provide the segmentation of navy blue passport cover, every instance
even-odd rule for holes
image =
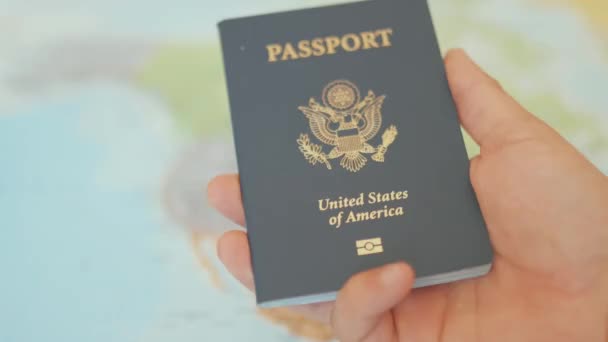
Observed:
[[[223,21],[219,23],[241,185],[255,278],[257,301],[261,306],[277,306],[330,300],[349,277],[358,272],[398,260],[409,262],[417,273],[417,287],[482,275],[488,271],[492,253],[485,225],[469,179],[469,163],[427,4],[424,0],[376,0]]]

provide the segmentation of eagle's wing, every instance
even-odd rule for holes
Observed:
[[[309,124],[312,132],[318,140],[326,144],[331,145],[336,145],[336,134],[330,131],[327,125],[328,123],[328,118],[323,114],[308,107],[301,106],[297,108],[304,113],[309,120]]]
[[[361,129],[360,133],[364,140],[366,141],[371,139],[377,134],[381,127],[382,123],[381,109],[385,98],[385,96],[379,96],[372,100],[369,105],[368,105],[362,109],[363,114],[365,118],[365,126]]]

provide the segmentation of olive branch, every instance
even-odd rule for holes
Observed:
[[[318,163],[324,163],[327,168],[331,170],[332,168],[327,158],[327,156],[322,150],[322,146],[311,143],[307,134],[301,134],[297,140],[298,146],[299,144],[299,149],[302,153],[307,161],[313,165],[315,165]]]

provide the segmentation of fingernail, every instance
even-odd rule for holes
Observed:
[[[396,264],[391,264],[384,267],[381,274],[381,280],[385,286],[393,286],[404,281],[404,276],[406,272],[406,266],[402,263],[394,263]]]

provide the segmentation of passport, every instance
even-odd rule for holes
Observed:
[[[482,275],[488,272],[493,257],[487,230],[469,179],[469,162],[427,3],[423,0],[376,0],[227,20],[219,24],[241,188],[255,281],[257,304],[264,307],[304,304],[332,300],[345,281],[356,273],[396,261],[406,261],[416,270],[415,287],[434,285]]]

